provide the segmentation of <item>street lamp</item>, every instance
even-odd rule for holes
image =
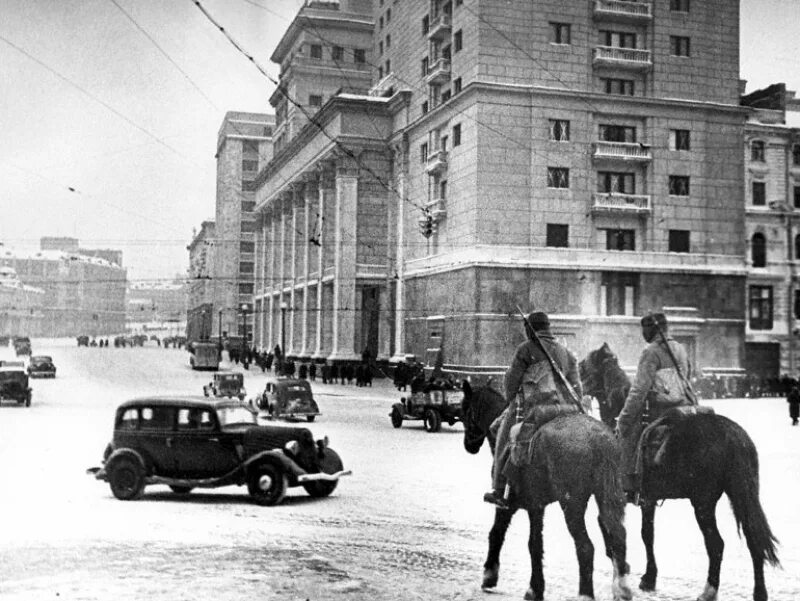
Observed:
[[[240,308],[242,313],[243,319],[243,340],[245,348],[249,348],[248,342],[247,331],[247,314],[248,306],[246,303],[242,303]]]

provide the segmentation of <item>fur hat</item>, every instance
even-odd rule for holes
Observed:
[[[550,325],[549,319],[547,314],[543,312],[533,312],[528,315],[527,320],[528,324],[536,331],[548,329]]]
[[[653,313],[649,313],[641,319],[641,327],[652,327],[657,325],[662,328],[668,325],[666,317],[663,313],[657,312]]]

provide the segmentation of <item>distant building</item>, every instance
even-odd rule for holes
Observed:
[[[23,284],[20,280],[14,268],[7,266],[0,266],[0,335],[6,336],[23,335],[40,335],[42,328],[44,290]]]
[[[783,83],[742,96],[742,104],[753,109],[746,124],[744,142],[746,234],[749,248],[747,257],[748,275],[747,279],[746,366],[748,373],[771,378],[784,374],[797,376],[800,369],[800,270],[800,129],[800,103],[793,92],[787,92]]]
[[[244,336],[244,322],[248,323],[247,339],[252,338],[252,317],[248,320],[245,316],[252,311],[255,270],[255,244],[256,220],[254,194],[256,173],[272,158],[272,139],[275,120],[272,115],[238,112],[227,112],[219,131],[217,146],[217,178],[214,257],[215,307],[218,317],[213,335],[219,335],[219,330],[233,336]]]
[[[152,282],[142,281],[129,283],[127,294],[127,330],[132,331],[141,331],[152,329],[167,331],[173,334],[183,333],[185,326],[187,299],[187,284],[179,277],[175,281],[167,282],[158,281]]]
[[[90,249],[80,248],[79,239],[68,237],[42,237],[40,240],[40,250],[58,250],[70,253],[74,253],[86,256],[100,258],[122,267],[122,250],[100,249]]]
[[[99,258],[58,250],[42,250],[34,252],[25,252],[0,246],[0,265],[13,268],[23,284],[44,290],[41,307],[42,318],[39,322],[39,329],[27,335],[52,337],[86,335],[108,335],[125,332],[125,299],[127,279],[126,270],[118,265]]]
[[[202,221],[200,231],[196,232],[191,242],[187,247],[189,254],[189,269],[187,285],[187,322],[186,335],[189,340],[202,340],[209,339],[215,332],[215,321],[219,321],[215,301],[216,281],[214,277],[215,271],[215,223],[211,220]]]

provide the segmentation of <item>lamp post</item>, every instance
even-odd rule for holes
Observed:
[[[248,342],[247,329],[247,314],[248,306],[246,303],[242,303],[240,308],[242,313],[243,319],[243,343],[245,348],[249,348]]]

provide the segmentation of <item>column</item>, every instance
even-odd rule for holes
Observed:
[[[397,240],[395,256],[395,269],[396,273],[395,288],[395,321],[394,352],[391,361],[396,363],[405,359],[405,326],[404,285],[404,250],[405,228],[405,189],[407,169],[406,148],[397,145],[394,149],[394,179],[396,183],[396,194],[394,200],[396,208],[396,224]]]
[[[361,356],[354,350],[355,333],[357,216],[358,190],[358,170],[356,166],[348,163],[345,159],[340,159],[336,174],[335,189],[334,266],[333,295],[333,345],[331,358],[338,360],[358,360]]]
[[[277,248],[276,243],[276,222],[274,209],[270,209],[268,214],[269,222],[269,241],[268,248],[269,256],[267,262],[267,272],[265,280],[265,286],[269,299],[269,310],[267,326],[267,345],[269,350],[273,349],[275,344],[274,298],[274,294],[276,283],[276,271],[275,267],[276,263]]]
[[[300,353],[304,358],[310,354],[309,346],[308,325],[310,307],[309,298],[309,266],[311,247],[309,240],[311,235],[310,229],[311,207],[313,200],[312,195],[314,191],[313,182],[306,177],[306,183],[303,189],[302,199],[304,204],[303,209],[304,211],[302,233],[303,245],[302,279],[303,285],[303,300],[301,316],[301,339],[302,343]]]
[[[291,277],[289,295],[289,311],[287,317],[288,324],[287,339],[289,347],[292,355],[297,355],[299,338],[297,328],[294,326],[297,318],[295,286],[297,279],[297,250],[298,212],[297,201],[299,194],[299,187],[294,184],[291,188],[290,200],[291,216],[290,229],[288,233],[291,237],[291,258],[290,275]]]
[[[281,241],[281,258],[279,268],[280,272],[280,276],[277,282],[278,292],[278,307],[280,308],[281,303],[286,302],[284,291],[287,271],[286,267],[287,255],[287,221],[286,202],[284,197],[281,197],[279,207],[281,218],[280,231]],[[280,341],[281,336],[289,340],[288,336],[284,336],[279,324],[279,330],[278,334],[279,338],[276,344]],[[286,357],[287,349],[282,347],[281,350]]]
[[[320,217],[318,240],[319,245],[317,255],[317,274],[318,272],[316,295],[317,300],[316,305],[317,309],[315,314],[316,320],[314,358],[324,358],[322,343],[323,337],[323,327],[322,323],[323,311],[323,285],[324,263],[325,241],[325,230],[323,218],[325,214],[325,174],[320,165],[319,172],[317,192],[318,200],[318,213]]]

